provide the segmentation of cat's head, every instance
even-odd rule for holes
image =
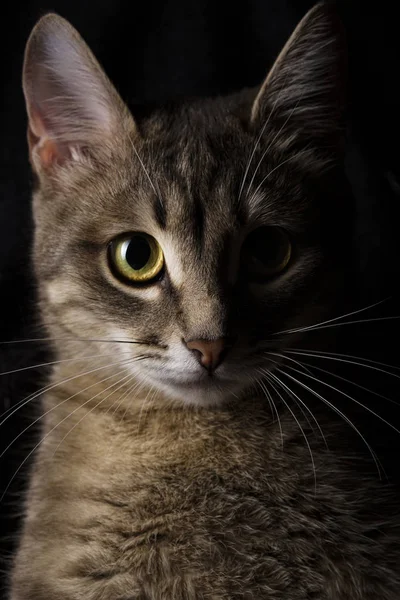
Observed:
[[[225,98],[187,102],[140,120],[131,115],[82,39],[66,21],[55,15],[44,16],[33,30],[26,51],[23,82],[29,119],[30,158],[38,181],[34,196],[35,260],[43,317],[63,358],[70,358],[83,347],[72,340],[130,340],[136,343],[90,341],[92,351],[115,353],[110,363],[141,356],[142,360],[127,363],[139,379],[174,398],[197,404],[215,403],[239,395],[278,363],[280,352],[304,334],[287,332],[312,324],[327,315],[337,301],[348,250],[348,226],[341,174],[343,146],[343,44],[340,24],[331,8],[319,4],[301,21],[260,88]]]

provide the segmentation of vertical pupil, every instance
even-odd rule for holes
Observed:
[[[131,239],[126,250],[125,258],[130,267],[135,270],[139,270],[143,268],[148,262],[150,258],[151,253],[151,249],[146,239],[140,236],[136,236]]]
[[[252,240],[252,251],[254,256],[264,264],[273,263],[282,259],[286,251],[286,246],[285,241],[282,236],[278,231],[274,231],[272,228],[269,230],[263,230],[257,231]]]

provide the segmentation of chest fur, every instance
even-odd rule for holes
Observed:
[[[22,589],[28,585],[30,596],[16,595],[15,600],[29,598],[37,600],[58,598],[123,600],[128,599],[268,598],[272,600],[376,598],[367,594],[369,569],[383,549],[365,536],[366,525],[360,522],[362,499],[358,494],[344,492],[350,475],[341,474],[333,456],[326,454],[314,439],[313,448],[316,476],[304,439],[285,418],[283,447],[278,425],[262,417],[237,419],[237,415],[193,413],[185,416],[174,414],[147,418],[142,424],[118,423],[108,415],[94,415],[66,433],[49,434],[42,446],[31,486],[24,532],[15,575]],[[381,598],[395,599],[389,592],[381,591]]]

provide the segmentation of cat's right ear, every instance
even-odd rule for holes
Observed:
[[[342,158],[344,147],[344,135],[346,116],[346,92],[347,68],[345,32],[335,4],[321,2],[313,7],[300,22],[273,65],[256,98],[252,108],[251,120],[256,132],[276,128],[273,138],[275,148],[280,150],[287,156],[293,151],[308,157],[307,163],[310,169],[317,170],[327,168]]]
[[[54,14],[47,14],[37,23],[32,32],[26,46],[23,73],[23,87],[28,115],[28,139],[31,162],[36,171],[47,171],[66,161],[78,160],[86,153],[105,157],[111,154],[118,142],[135,125],[127,109],[113,86],[86,44],[74,28],[64,19]]]

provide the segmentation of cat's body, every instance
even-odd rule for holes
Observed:
[[[337,451],[327,450],[321,436],[312,432],[304,417],[298,416],[311,445],[315,471],[302,433],[290,413],[272,421],[268,403],[256,397],[237,406],[204,410],[148,405],[125,414],[125,407],[115,412],[110,401],[79,423],[90,408],[80,408],[82,400],[90,399],[84,395],[45,420],[48,432],[63,418],[67,419],[48,436],[38,454],[27,510],[25,537],[18,555],[14,598],[109,600],[207,599],[336,600],[396,600],[399,596],[398,546],[399,532],[396,500],[374,474],[363,474],[362,460],[347,455],[348,435],[330,416],[328,423],[316,412],[321,428],[328,432],[327,443]],[[78,391],[77,386],[68,387],[45,405],[47,409]]]
[[[11,583],[11,600],[134,600],[145,599],[396,600],[400,592],[400,519],[392,489],[379,481],[370,461],[348,445],[349,424],[337,417],[334,401],[317,395],[311,409],[297,394],[310,394],[308,374],[288,351],[297,345],[312,349],[320,337],[303,329],[332,316],[342,300],[351,246],[351,216],[340,166],[342,155],[341,31],[330,9],[318,7],[301,23],[261,89],[229,98],[198,102],[135,123],[76,33],[56,16],[45,17],[33,32],[26,54],[24,84],[29,116],[31,159],[40,183],[35,194],[35,263],[43,322],[51,338],[57,361],[43,397],[43,428],[26,502],[26,518]],[[293,377],[301,380],[293,395]],[[272,402],[279,402],[279,420]]]

